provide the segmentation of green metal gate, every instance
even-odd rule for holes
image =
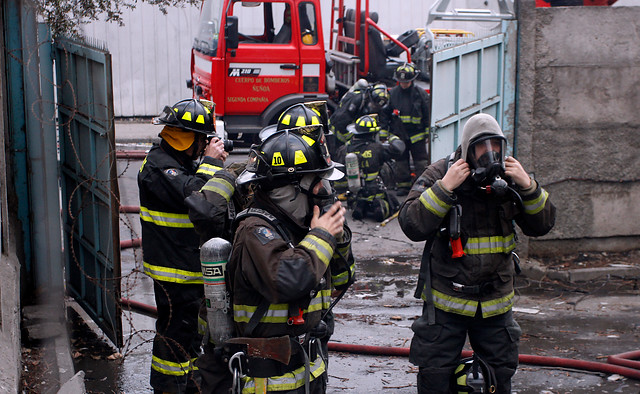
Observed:
[[[499,0],[500,13],[483,10],[453,10],[446,12],[449,0],[440,0],[433,6],[429,16],[429,23],[434,20],[451,20],[469,22],[489,22],[498,27],[498,31],[487,34],[479,34],[456,41],[456,39],[433,40],[433,52],[431,56],[431,91],[430,158],[432,163],[447,156],[458,147],[463,128],[468,118],[477,113],[487,113],[495,117],[502,128],[509,142],[509,155],[514,144],[515,106],[515,78],[517,43],[516,39],[517,22],[508,0]]]
[[[104,332],[119,348],[122,344],[122,332],[121,313],[118,301],[120,297],[120,279],[119,194],[115,150],[111,56],[107,50],[96,45],[65,39],[56,39],[55,46],[56,78],[57,91],[62,201],[66,275],[67,290],[97,323]]]

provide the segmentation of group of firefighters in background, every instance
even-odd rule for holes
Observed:
[[[155,121],[163,126],[160,144],[152,148],[141,166],[139,177],[144,272],[153,279],[158,314],[151,366],[151,384],[156,393],[227,392],[325,393],[328,362],[327,344],[334,327],[331,309],[355,279],[355,261],[351,249],[351,234],[339,196],[345,196],[354,219],[371,218],[380,222],[399,210],[402,230],[413,240],[427,240],[427,279],[421,281],[418,296],[425,300],[425,313],[416,324],[410,360],[420,367],[418,392],[447,392],[467,385],[467,380],[453,379],[467,333],[484,368],[485,381],[498,393],[510,392],[510,380],[517,366],[518,327],[512,317],[514,222],[528,235],[544,235],[553,225],[556,212],[547,195],[514,158],[505,158],[506,140],[495,119],[483,114],[470,118],[463,133],[462,151],[429,167],[426,145],[429,121],[429,96],[413,83],[419,72],[412,64],[403,64],[393,75],[399,84],[389,90],[383,83],[356,82],[329,119],[325,106],[296,104],[280,115],[277,125],[261,135],[260,143],[251,147],[247,162],[223,165],[230,149],[214,132],[212,103],[188,98],[166,108]],[[201,270],[201,246],[212,237],[230,242],[230,256],[217,279],[227,293],[223,301],[211,303],[204,293],[205,282]],[[228,309],[233,325],[232,341],[219,343],[221,336],[211,334],[206,313]],[[462,255],[451,257],[453,230],[444,224],[459,210],[466,214],[457,218],[464,247]],[[357,185],[350,183],[339,164],[357,157]],[[503,180],[505,193],[491,193],[492,184]],[[459,268],[442,268],[454,260]],[[402,206],[396,197],[409,194]],[[477,219],[476,214],[496,219]]]

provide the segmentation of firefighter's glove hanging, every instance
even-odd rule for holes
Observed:
[[[328,332],[328,328],[326,322],[322,319],[309,333],[311,337],[319,339],[321,339],[327,336]]]

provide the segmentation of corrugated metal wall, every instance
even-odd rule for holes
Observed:
[[[191,96],[191,90],[187,89],[185,82],[190,72],[190,54],[194,32],[198,24],[199,9],[195,7],[173,8],[164,16],[156,7],[138,1],[137,8],[124,14],[124,26],[103,22],[94,22],[84,27],[84,31],[87,36],[105,41],[112,55],[113,67],[114,111],[116,117],[153,116],[159,114],[165,105],[170,105],[182,98]]]
[[[170,8],[165,16],[155,7],[139,1],[136,9],[127,11],[123,14],[124,26],[99,21],[88,24],[83,29],[86,36],[105,41],[112,55],[113,63],[114,111],[117,117],[154,116],[161,112],[162,108],[192,94],[184,82],[189,78],[190,68],[190,53],[193,37],[197,28],[199,13],[199,7]],[[378,24],[391,34],[400,34],[409,29],[424,27],[429,9],[436,0],[370,0],[370,12],[378,12],[379,18]],[[328,47],[331,12],[331,0],[322,0],[322,13],[325,41]],[[458,8],[488,8],[481,0],[452,0]],[[436,22],[438,27],[456,27],[453,22]]]

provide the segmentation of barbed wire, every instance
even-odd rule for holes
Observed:
[[[137,215],[129,213],[122,214],[118,212],[122,205],[118,183],[141,159],[117,160],[114,128],[115,116],[101,116],[112,112],[108,107],[90,98],[83,97],[73,78],[53,80],[41,75],[25,74],[29,82],[24,85],[33,89],[29,92],[39,98],[34,100],[27,109],[29,116],[47,127],[53,126],[58,131],[57,136],[63,204],[62,219],[63,228],[68,238],[64,248],[69,263],[65,286],[83,286],[75,282],[82,278],[89,284],[84,291],[89,292],[88,298],[95,298],[91,291],[105,297],[93,307],[108,309],[108,305],[117,305],[116,311],[120,316],[105,314],[104,319],[116,332],[120,329],[117,320],[121,319],[128,333],[117,350],[122,356],[111,361],[122,364],[139,350],[153,343],[154,339],[166,343],[177,359],[192,359],[191,353],[172,339],[150,329],[137,327],[134,311],[121,302],[122,298],[133,294],[143,282],[156,282],[162,290],[162,282],[158,282],[144,274],[142,252],[139,247],[131,248],[131,254],[122,261],[121,247],[117,244],[121,236],[136,240],[140,235],[134,223]],[[22,64],[23,68],[40,67],[38,50],[45,45],[54,45],[52,41],[43,40],[32,48],[20,48],[8,52],[9,58]],[[74,54],[61,47],[56,47],[58,58],[55,64],[61,69],[57,77],[77,74],[77,60]],[[57,90],[59,101],[44,100],[37,88],[41,83],[50,85],[42,88]],[[113,275],[106,275],[109,256],[126,268],[125,272],[114,271]],[[98,43],[73,40],[77,44],[100,50],[106,49]],[[169,304],[169,320],[176,315],[169,295],[165,291]],[[118,369],[113,369],[112,382],[119,382]],[[100,138],[106,138],[105,145],[98,148],[96,141]],[[46,115],[49,111],[42,111],[43,106],[50,109],[52,116]],[[110,230],[112,236],[104,236],[101,232]],[[98,254],[89,257],[94,251]]]

